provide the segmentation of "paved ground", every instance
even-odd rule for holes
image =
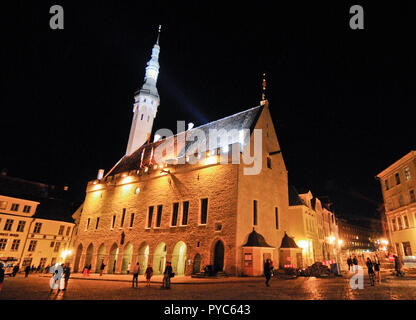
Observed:
[[[288,280],[272,279],[270,288],[266,288],[262,279],[254,279],[244,282],[233,282],[185,284],[174,284],[171,290],[161,290],[159,283],[153,283],[150,288],[146,288],[142,282],[138,288],[132,289],[129,283],[120,281],[71,279],[67,291],[58,295],[56,292],[49,294],[49,278],[31,274],[27,279],[20,275],[15,278],[6,278],[3,286],[3,290],[0,294],[0,300],[116,300],[137,299],[144,300],[148,299],[155,300],[200,300],[204,299],[221,300],[265,300],[294,299],[319,300],[323,299],[338,300],[353,300],[360,299],[364,300],[405,299],[416,300],[416,276],[410,275],[403,278],[397,278],[385,273],[381,284],[374,287],[370,287],[368,278],[365,278],[365,288],[361,290],[352,290],[349,285],[349,276],[345,275],[341,278],[333,278],[325,279],[300,277],[296,279]]]

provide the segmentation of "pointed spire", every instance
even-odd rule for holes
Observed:
[[[159,45],[159,41],[161,29],[161,25],[159,25],[158,30],[158,34],[156,44]]]

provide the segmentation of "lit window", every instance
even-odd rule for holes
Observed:
[[[411,179],[411,175],[409,167],[405,167],[404,169],[404,173],[406,180],[410,180]]]
[[[7,206],[7,202],[5,201],[0,201],[0,209],[5,210]]]

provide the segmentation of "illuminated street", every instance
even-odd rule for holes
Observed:
[[[272,280],[270,288],[265,287],[262,279],[254,279],[249,282],[242,283],[196,284],[173,284],[171,290],[161,290],[159,284],[153,283],[150,288],[146,288],[141,282],[138,289],[131,288],[129,282],[71,279],[68,290],[59,296],[55,293],[49,296],[49,278],[32,275],[27,278],[19,275],[15,278],[6,278],[0,299],[9,300],[21,299],[32,300],[66,299],[71,300],[129,300],[136,299],[143,300],[147,299],[156,300],[172,299],[177,300],[203,299],[224,300],[233,299],[250,300],[284,299],[315,300],[325,299],[334,300],[352,300],[361,299],[365,300],[404,299],[416,300],[416,275],[411,275],[401,279],[385,274],[381,285],[370,287],[368,278],[365,278],[365,288],[361,290],[350,290],[348,277],[327,279],[307,278],[301,277],[291,280]]]

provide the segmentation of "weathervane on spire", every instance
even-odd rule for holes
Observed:
[[[266,74],[264,73],[263,72],[262,88],[262,92],[261,105],[265,104],[266,100],[267,102],[266,95]]]
[[[155,43],[159,44],[159,40],[161,29],[161,25],[159,25],[158,29],[158,33],[157,42]]]

